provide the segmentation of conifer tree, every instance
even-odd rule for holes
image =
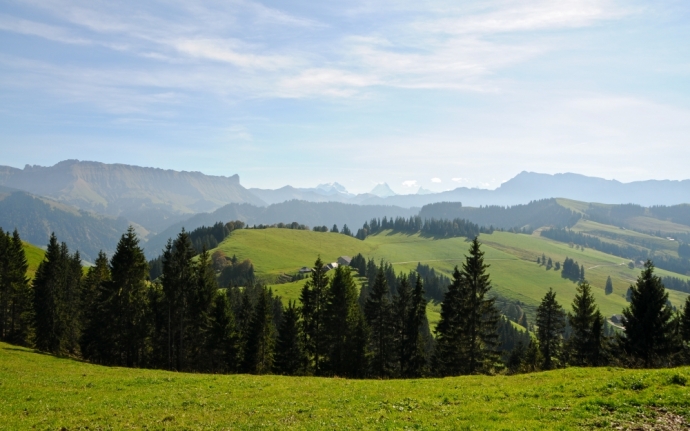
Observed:
[[[412,302],[412,291],[407,277],[401,274],[398,281],[397,295],[393,296],[393,316],[395,328],[395,342],[397,353],[397,369],[398,375],[402,376],[408,373],[412,350],[410,343],[410,339],[413,331],[409,327],[414,323],[411,318]]]
[[[686,299],[681,320],[681,332],[683,341],[690,344],[690,296],[686,298]]]
[[[654,274],[654,265],[649,259],[635,285],[630,287],[631,293],[630,306],[623,310],[623,324],[626,333],[620,339],[620,344],[633,361],[647,367],[665,363],[671,351],[671,324],[672,310],[667,305],[668,295],[659,277]]]
[[[61,251],[64,261],[64,277],[61,290],[62,296],[59,302],[60,318],[63,323],[64,333],[64,337],[62,347],[67,354],[75,356],[80,354],[79,341],[81,337],[82,325],[82,310],[81,306],[82,292],[81,292],[83,276],[81,262],[81,258],[77,250],[71,257],[66,243],[62,243],[61,247]]]
[[[168,307],[168,369],[184,370],[187,365],[187,361],[189,333],[187,326],[189,319],[189,308],[196,282],[197,272],[193,260],[195,253],[188,234],[183,229],[173,243],[169,241],[163,254],[163,265],[162,284],[166,303]]]
[[[275,329],[273,321],[272,302],[267,289],[262,287],[260,291],[249,328],[244,359],[244,370],[249,373],[256,374],[265,374],[269,373],[273,370],[275,355]]]
[[[35,322],[34,327],[35,338],[34,343],[38,350],[57,354],[61,353],[61,340],[63,331],[59,316],[60,284],[63,268],[60,246],[53,232],[50,238],[45,254],[44,259],[38,267],[33,283],[34,293],[33,305]]]
[[[607,279],[605,287],[605,294],[608,295],[612,294],[613,292],[613,285],[612,280],[610,276],[608,276]]]
[[[206,351],[207,341],[211,327],[211,315],[213,304],[218,288],[216,279],[210,255],[204,245],[195,265],[195,283],[192,291],[190,295],[188,332],[189,332],[189,355],[191,364],[197,369],[202,369],[210,367],[208,352]]]
[[[364,311],[370,332],[370,346],[372,373],[378,377],[386,377],[391,374],[392,368],[393,333],[394,329],[392,319],[392,315],[391,304],[389,296],[389,289],[384,270],[383,261],[379,267],[372,289],[365,305]]]
[[[83,329],[80,344],[82,356],[89,361],[96,363],[107,363],[107,358],[111,357],[112,342],[111,335],[105,329],[110,323],[107,304],[110,299],[108,295],[110,291],[107,284],[111,281],[109,263],[105,252],[100,251],[93,267],[89,268],[83,284],[81,306],[83,310]]]
[[[581,281],[578,285],[576,294],[572,304],[572,313],[568,313],[568,320],[572,330],[572,334],[568,342],[573,364],[581,366],[589,365],[596,367],[601,356],[603,333],[603,319],[596,305],[591,290],[591,286],[586,282]]]
[[[328,343],[329,370],[332,375],[352,377],[364,374],[364,370],[360,370],[353,366],[352,357],[361,357],[366,353],[360,350],[365,347],[358,339],[358,326],[360,325],[362,312],[359,306],[357,288],[349,267],[339,266],[334,270],[328,291],[325,308],[326,328]]]
[[[299,310],[297,306],[293,301],[289,301],[288,306],[284,309],[283,318],[278,333],[276,344],[275,361],[275,371],[277,374],[290,375],[297,375],[301,373],[301,369],[305,363],[304,352],[302,345],[303,338],[300,333],[299,314]]]
[[[561,351],[563,333],[565,326],[565,314],[562,307],[556,300],[556,295],[550,287],[537,310],[537,337],[539,341],[539,349],[543,359],[542,369],[550,370],[556,365],[554,360],[558,357]]]
[[[28,277],[26,275],[28,265],[21,239],[16,229],[11,236],[0,228],[0,339],[13,343],[26,345],[29,339],[31,319],[31,290]]]
[[[498,353],[496,349],[498,342],[497,326],[499,318],[499,313],[495,306],[495,299],[486,297],[491,288],[490,276],[486,271],[490,265],[484,263],[484,253],[480,249],[479,239],[475,237],[471,244],[468,256],[462,266],[461,275],[463,279],[461,292],[463,303],[463,310],[465,314],[463,331],[466,337],[466,342],[462,349],[466,359],[467,373],[472,374],[489,370],[498,360]]]
[[[411,305],[408,318],[407,332],[408,330],[406,354],[408,358],[407,367],[402,370],[403,377],[420,377],[426,373],[429,356],[428,346],[431,339],[426,312],[426,308],[427,302],[424,296],[425,294],[421,277],[417,274],[414,290],[412,292]]]
[[[308,358],[307,371],[317,375],[322,375],[324,371],[324,363],[328,348],[328,342],[325,330],[325,310],[328,292],[328,280],[322,260],[318,256],[311,273],[311,277],[305,284],[302,290],[300,299],[302,305],[301,310],[304,341],[303,345]]]
[[[463,344],[464,310],[462,276],[456,265],[453,274],[452,281],[444,295],[441,305],[440,320],[435,329],[437,342],[433,358],[433,367],[435,372],[442,376],[455,376],[463,373],[464,367],[461,362],[463,355],[462,348]]]
[[[109,295],[103,307],[110,322],[102,330],[112,332],[112,344],[114,355],[112,363],[131,367],[144,365],[148,327],[147,317],[148,307],[148,295],[146,282],[148,277],[148,264],[134,229],[130,226],[125,234],[121,238],[111,259],[110,268]]]
[[[206,351],[208,355],[208,360],[210,371],[225,373],[238,370],[238,364],[237,337],[233,312],[228,299],[227,295],[216,291],[214,294],[213,303],[210,314],[210,325],[208,335],[206,338]]]

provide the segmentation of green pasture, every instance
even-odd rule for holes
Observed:
[[[29,266],[27,272],[27,276],[31,279],[33,279],[40,263],[43,261],[45,253],[42,249],[27,242],[23,242],[23,246],[26,258]]]
[[[437,379],[395,380],[349,380],[338,378],[190,374],[151,370],[103,367],[63,358],[59,358],[0,343],[0,429],[12,430],[27,429],[63,430],[92,429],[207,430],[244,429],[379,429],[384,430],[493,429],[497,430],[590,429],[641,429],[673,421],[688,422],[690,368],[655,370],[627,370],[612,368],[574,368],[516,376],[471,376]]]

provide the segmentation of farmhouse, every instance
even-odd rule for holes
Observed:
[[[340,256],[339,258],[338,256],[337,263],[340,265],[349,266],[351,262],[352,258],[348,256]]]

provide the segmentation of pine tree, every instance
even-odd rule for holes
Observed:
[[[238,354],[237,337],[235,325],[234,315],[227,296],[223,293],[216,291],[214,295],[212,308],[210,314],[210,325],[208,334],[206,338],[206,349],[210,370],[214,372],[226,373],[238,370]]]
[[[330,232],[335,233],[340,233],[338,228],[336,224],[334,224],[331,230],[330,231]]]
[[[53,233],[50,238],[44,259],[38,267],[33,283],[34,295],[33,305],[35,322],[34,327],[35,338],[34,343],[36,348],[41,351],[59,354],[61,350],[62,327],[59,317],[60,283],[62,276],[62,259],[59,242]]]
[[[605,294],[608,295],[612,294],[613,292],[613,285],[612,280],[610,276],[608,276],[605,287]]]
[[[269,373],[273,370],[275,355],[275,329],[273,321],[272,302],[267,289],[261,288],[254,311],[248,333],[246,349],[244,359],[244,371],[254,374],[265,374]]]
[[[670,321],[672,316],[672,310],[667,305],[668,295],[659,277],[654,274],[654,265],[649,259],[635,285],[631,287],[631,297],[630,306],[623,310],[623,325],[625,329],[625,335],[620,338],[621,346],[633,361],[647,367],[665,363],[671,351]]]
[[[284,312],[276,343],[275,366],[275,371],[277,374],[290,375],[299,375],[305,362],[302,344],[303,337],[300,333],[299,314],[299,310],[294,302],[290,301]]]
[[[462,276],[457,266],[454,270],[452,281],[444,295],[444,299],[441,305],[440,320],[435,329],[437,342],[433,358],[433,368],[436,373],[442,376],[454,376],[462,374],[464,370],[464,365],[460,362],[463,355],[462,348],[463,344],[464,310],[464,304],[462,294],[462,285],[463,281]]]
[[[61,251],[63,256],[64,268],[64,274],[63,285],[61,290],[62,294],[60,301],[60,318],[63,323],[64,335],[62,347],[67,354],[74,356],[80,355],[80,350],[79,341],[81,337],[82,325],[82,310],[81,306],[82,292],[81,292],[83,276],[81,262],[81,258],[77,250],[71,257],[66,244],[62,242]]]
[[[169,242],[163,254],[163,265],[162,284],[168,309],[168,368],[180,371],[186,369],[187,363],[188,348],[187,343],[190,337],[187,325],[189,321],[189,307],[192,299],[197,273],[193,260],[195,253],[188,234],[183,229],[174,242]]]
[[[26,345],[29,341],[31,320],[31,290],[28,277],[26,276],[28,265],[21,239],[16,229],[11,236],[0,228],[0,339],[16,344]]]
[[[554,291],[550,288],[537,310],[537,337],[539,341],[539,349],[543,358],[543,363],[542,368],[548,370],[554,368],[555,364],[553,360],[559,356],[561,349],[563,333],[565,326],[565,315],[562,307],[556,300]]]
[[[130,226],[125,234],[121,238],[111,259],[110,266],[111,281],[109,283],[109,294],[103,307],[110,323],[101,330],[110,332],[112,336],[113,349],[114,355],[111,363],[128,366],[143,366],[145,362],[146,345],[148,326],[147,318],[148,308],[148,295],[146,282],[148,277],[148,264],[134,229]]]
[[[594,366],[599,365],[598,361],[601,356],[603,333],[603,319],[600,312],[596,306],[594,298],[591,292],[591,286],[586,282],[579,282],[576,294],[572,304],[572,313],[568,313],[568,320],[572,330],[572,334],[568,342],[573,364],[581,366],[587,365]]]
[[[105,252],[100,251],[93,267],[89,269],[83,284],[81,306],[83,313],[83,330],[80,342],[82,356],[89,361],[102,364],[107,363],[106,359],[113,355],[108,352],[112,347],[110,338],[112,335],[106,329],[110,323],[110,318],[107,305],[109,292],[107,284],[111,281],[109,263]]]
[[[189,323],[187,327],[189,334],[189,352],[190,362],[196,370],[201,370],[210,368],[209,357],[205,347],[208,345],[207,339],[211,326],[211,315],[213,304],[218,288],[216,279],[210,255],[204,246],[202,246],[202,251],[198,258],[195,267],[195,275],[196,281],[190,294],[189,313]]]
[[[412,352],[412,347],[410,341],[413,332],[410,327],[415,322],[411,319],[412,309],[412,293],[407,276],[401,275],[398,282],[398,293],[393,299],[393,314],[395,329],[395,343],[397,352],[398,374],[401,376],[408,374]],[[416,327],[414,332],[418,332]]]
[[[357,340],[357,333],[361,320],[362,311],[359,306],[357,288],[349,267],[339,266],[334,271],[328,291],[324,313],[326,321],[326,329],[328,344],[329,371],[332,375],[354,377],[363,374],[365,370],[356,369],[350,357],[361,357],[365,352],[357,350],[365,348]]]
[[[370,332],[370,345],[372,373],[378,377],[385,377],[390,376],[392,370],[393,328],[391,304],[389,297],[389,289],[384,270],[384,265],[382,261],[377,272],[376,278],[365,305],[364,311]]]
[[[585,275],[585,270],[584,265],[581,265],[580,270],[580,274],[579,281],[584,281],[586,280]]]
[[[318,256],[311,273],[311,277],[305,284],[302,290],[300,299],[302,306],[301,310],[303,326],[304,346],[309,363],[306,367],[308,372],[311,372],[316,375],[322,375],[324,371],[324,364],[328,349],[328,341],[325,332],[325,310],[328,292],[328,280],[322,260]]]
[[[406,349],[408,357],[407,368],[402,370],[403,377],[419,377],[426,374],[429,357],[428,347],[431,339],[428,322],[426,315],[426,308],[427,302],[424,296],[425,294],[421,277],[417,274],[414,290],[412,292],[411,306],[408,318],[409,323],[407,327],[408,334],[407,339],[408,348]]]
[[[489,265],[484,263],[484,253],[480,249],[479,239],[475,237],[471,244],[468,256],[463,264],[461,274],[463,281],[461,290],[464,304],[463,309],[465,314],[463,330],[466,336],[466,343],[462,349],[466,359],[467,373],[471,374],[488,371],[498,360],[498,353],[496,349],[498,342],[497,326],[499,317],[499,313],[495,306],[495,299],[486,297],[492,286],[487,271]]]

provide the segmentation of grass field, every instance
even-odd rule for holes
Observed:
[[[311,266],[319,254],[325,262],[335,261],[341,255],[352,256],[360,252],[368,258],[383,259],[393,263],[396,270],[406,272],[415,268],[418,262],[427,264],[450,276],[455,265],[461,265],[469,246],[466,238],[434,239],[423,236],[384,232],[361,241],[341,234],[283,229],[268,229],[260,230],[244,229],[232,233],[219,247],[229,256],[236,254],[238,258],[252,260],[259,277],[275,277],[282,273],[295,273],[301,266]],[[557,294],[557,300],[568,309],[575,294],[576,283],[561,277],[560,272],[537,265],[536,260],[542,253],[560,263],[568,256],[586,267],[586,277],[594,288],[594,295],[601,310],[606,316],[617,314],[626,306],[625,295],[630,284],[635,282],[641,270],[627,268],[627,260],[590,249],[579,250],[541,236],[495,232],[490,235],[484,234],[480,236],[493,283],[495,293],[506,299],[523,302],[529,318],[533,320],[535,309],[550,286]],[[273,291],[286,299],[297,300],[304,281],[284,284],[270,284]],[[687,294],[669,290],[670,302],[679,307],[684,304]],[[430,324],[438,320],[438,308],[431,304],[428,309]],[[608,275],[612,278],[614,289],[613,294],[605,295],[604,288]],[[658,276],[670,275],[687,279],[687,277],[657,269]]]
[[[29,267],[27,272],[27,276],[31,279],[33,279],[40,263],[43,261],[45,253],[42,249],[29,243],[23,242],[23,246]]]
[[[473,376],[438,379],[399,380],[348,380],[336,378],[188,374],[148,370],[103,367],[55,357],[0,343],[0,430],[34,429],[74,430],[79,429],[306,429],[312,430],[329,429],[495,429],[512,430],[613,428],[618,429],[636,429],[643,424],[676,423],[677,429],[682,429],[690,411],[688,403],[690,368],[637,371],[607,368],[589,369],[574,368],[517,376]]]

